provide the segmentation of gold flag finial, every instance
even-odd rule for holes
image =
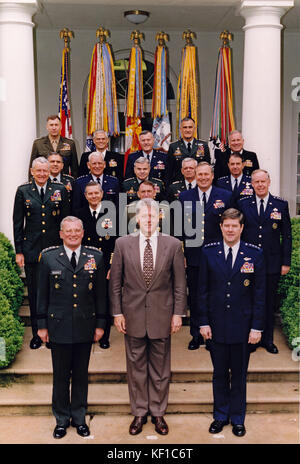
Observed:
[[[163,46],[167,45],[164,43],[167,41],[169,41],[169,36],[165,32],[161,31],[156,34],[155,40],[158,41],[158,45]]]
[[[105,29],[102,26],[98,28],[96,32],[96,38],[99,38],[100,44],[102,44],[106,42],[106,38],[110,36],[110,34],[109,30]]]
[[[67,28],[65,28],[60,31],[60,38],[63,39],[64,39],[64,47],[69,51],[70,40],[73,38],[74,38],[74,33]]]
[[[186,45],[193,45],[192,39],[196,38],[196,34],[193,32],[189,30],[185,30],[182,35],[182,39],[186,41]]]
[[[223,46],[228,47],[229,45],[229,41],[232,41],[233,39],[233,34],[228,31],[229,30],[225,30],[220,34],[220,38],[223,42]]]
[[[131,34],[129,39],[134,41],[134,45],[140,45],[140,41],[144,39],[144,34],[142,33],[138,30],[134,30]]]

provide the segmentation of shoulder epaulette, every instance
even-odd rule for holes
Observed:
[[[213,243],[209,243],[205,245],[204,244],[204,248],[212,247],[215,246],[219,246],[221,242],[211,242]]]
[[[171,185],[175,185],[180,183],[183,181],[176,181],[171,184]]]
[[[67,174],[63,174],[63,178],[64,177],[68,179],[74,180],[75,178],[72,176]]]
[[[201,139],[196,139],[196,141],[201,143],[202,144],[207,144],[207,142]]]
[[[273,194],[273,198],[277,200],[279,200],[284,202],[287,201],[283,198],[278,196],[274,196]]]
[[[33,184],[32,183],[32,181],[29,181],[25,182],[18,187],[21,187],[27,185]]]
[[[97,248],[93,246],[85,245],[84,246],[84,247],[95,251],[99,252],[101,251]]]
[[[49,251],[52,250],[59,248],[59,246],[50,246],[52,247],[48,247],[42,250],[41,253],[44,253]]]
[[[109,178],[116,179],[118,180],[116,176],[112,176],[112,175],[105,174],[105,177]]]
[[[56,179],[56,181],[52,180],[51,183],[61,185],[63,186],[64,185],[61,181],[57,181]]]
[[[123,181],[124,183],[127,182],[137,179],[134,177],[130,178],[128,178]]]
[[[245,245],[258,250],[261,250],[261,248],[251,243],[245,243]]]
[[[253,196],[251,195],[247,196],[246,196],[239,198],[239,201],[243,201],[253,199]]]
[[[88,177],[89,175],[90,174],[86,175],[83,175],[77,178],[76,180],[77,180]]]
[[[151,181],[155,181],[161,183],[163,182],[159,179],[153,177],[152,176]]]
[[[228,179],[229,176],[224,176],[222,177],[221,177],[217,180]]]

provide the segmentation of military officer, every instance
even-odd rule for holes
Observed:
[[[251,185],[251,177],[247,176],[243,173],[243,168],[244,164],[241,153],[236,152],[231,154],[230,153],[228,164],[230,175],[219,178],[216,183],[216,186],[232,192],[232,206],[235,207],[237,206],[237,201],[245,196],[249,196],[253,195],[253,189]]]
[[[214,421],[210,424],[209,432],[214,434],[222,431],[223,427],[231,421],[233,434],[239,437],[245,435],[246,431],[244,423],[246,410],[246,378],[251,346],[259,342],[264,325],[265,299],[265,271],[263,254],[259,247],[244,242],[240,240],[243,229],[243,216],[238,210],[230,208],[221,215],[221,228],[223,240],[204,245],[201,251],[197,307],[198,325],[201,334],[210,346],[210,352],[213,365],[213,390],[214,404],[213,415]]]
[[[118,199],[119,189],[119,183],[117,178],[109,175],[104,174],[104,171],[106,164],[103,158],[103,155],[97,152],[92,152],[89,156],[88,166],[91,174],[79,177],[74,183],[73,196],[73,200],[72,209],[74,214],[77,214],[78,210],[88,203],[84,194],[86,184],[91,181],[98,182],[101,186],[104,193],[103,199],[112,201],[112,202],[116,203]]]
[[[30,162],[30,168],[34,159],[41,156],[47,157],[50,152],[57,152],[62,155],[64,164],[63,173],[71,175],[76,178],[78,171],[78,161],[75,143],[72,139],[60,136],[61,126],[61,122],[58,115],[50,115],[47,119],[46,130],[47,128],[48,135],[35,140],[33,143]]]
[[[184,219],[183,224],[183,231],[184,251],[186,262],[186,270],[189,293],[190,325],[190,331],[192,338],[188,345],[188,349],[193,350],[198,349],[201,344],[203,344],[203,339],[199,336],[199,332],[195,313],[197,309],[197,295],[199,275],[200,253],[202,243],[205,244],[214,241],[218,241],[221,237],[221,231],[219,226],[221,214],[231,205],[231,193],[223,189],[218,188],[212,185],[214,176],[212,166],[206,162],[200,162],[196,168],[196,180],[197,184],[195,188],[180,193],[179,198],[182,205]],[[197,219],[197,206],[203,207],[203,216]],[[195,231],[194,235],[189,233],[189,225],[191,225]],[[192,241],[187,246],[186,240]],[[200,246],[198,243],[200,238]],[[201,219],[201,224],[198,223]]]
[[[84,229],[83,245],[91,245],[102,251],[103,255],[107,286],[108,287],[109,272],[118,228],[117,221],[117,214],[111,215],[107,209],[103,207],[102,201],[103,195],[103,191],[101,187],[97,182],[91,181],[85,187],[85,194],[88,204],[78,211],[77,217],[82,220]],[[102,349],[108,349],[110,346],[109,338],[110,334],[111,320],[109,309],[108,292],[107,295],[107,304],[106,327],[104,334],[99,343]]]
[[[254,195],[250,197],[241,199],[238,203],[238,207],[243,213],[245,217],[245,227],[243,233],[243,239],[248,242],[255,244],[263,250],[266,263],[266,319],[265,330],[262,338],[261,345],[269,352],[274,354],[278,353],[278,348],[273,342],[274,320],[274,312],[276,308],[276,299],[278,284],[281,275],[285,275],[289,272],[291,263],[291,250],[292,246],[291,225],[288,204],[288,202],[279,197],[272,195],[269,191],[271,181],[267,171],[260,169],[252,172],[252,184],[254,191]]]
[[[170,203],[173,201],[178,199],[179,195],[182,191],[188,190],[196,187],[196,172],[195,170],[198,163],[194,158],[184,158],[182,162],[182,166],[181,171],[185,179],[173,182],[168,188],[167,191],[167,199]]]
[[[139,139],[141,150],[130,154],[126,163],[125,180],[134,176],[134,166],[135,162],[138,158],[143,157],[150,162],[150,177],[153,178],[158,179],[164,183],[165,181],[165,175],[167,156],[166,154],[160,151],[153,148],[155,140],[153,134],[149,131],[146,130],[141,132]]]
[[[122,191],[127,193],[127,199],[128,203],[138,200],[137,192],[139,188],[140,183],[146,180],[150,181],[155,185],[156,195],[155,199],[159,201],[163,200],[164,196],[164,185],[162,181],[156,178],[151,177],[150,174],[151,173],[150,162],[142,156],[135,160],[134,165],[134,171],[135,177],[124,180],[122,186]]]
[[[259,164],[256,153],[244,149],[244,139],[241,132],[237,130],[230,132],[228,139],[229,148],[225,148],[223,144],[221,144],[219,149],[215,149],[215,165],[214,169],[215,177],[215,182],[221,177],[230,175],[228,164],[229,156],[231,153],[236,152],[241,153],[244,165],[243,168],[243,172],[246,176],[250,176],[253,171],[259,168]]]
[[[34,160],[31,170],[33,180],[18,187],[15,198],[13,214],[14,240],[16,255],[16,262],[22,268],[25,264],[26,283],[27,281],[32,331],[33,337],[30,343],[30,348],[35,349],[41,347],[41,341],[37,334],[36,295],[37,288],[36,279],[38,257],[42,249],[50,245],[60,245],[59,228],[60,220],[69,214],[69,205],[68,194],[63,184],[59,182],[51,182],[49,178],[50,172],[49,162],[43,157],[39,157]]]
[[[63,183],[69,195],[69,200],[71,204],[73,187],[75,181],[74,177],[71,176],[62,172],[63,168],[63,158],[61,154],[55,152],[51,152],[47,157],[50,165],[50,180],[55,182],[59,182]]]
[[[53,368],[53,382],[52,409],[57,422],[53,435],[56,439],[62,438],[66,433],[66,429],[70,424],[77,429],[79,435],[85,437],[91,434],[85,420],[87,405],[88,381],[88,368],[92,343],[100,340],[104,332],[106,308],[106,287],[103,255],[98,249],[81,245],[84,233],[82,223],[78,218],[68,216],[61,223],[60,237],[63,241],[63,245],[43,250],[39,259],[38,280],[38,334],[44,342],[50,342]],[[70,396],[70,382],[72,378],[72,387]]]
[[[104,171],[104,174],[113,176],[118,178],[120,185],[123,179],[123,156],[118,153],[108,150],[109,140],[108,134],[103,130],[98,130],[93,133],[93,142],[95,146],[95,151],[103,154],[103,157],[106,164]],[[89,175],[89,169],[87,165],[89,156],[91,152],[84,152],[81,156],[78,174],[78,176]]]
[[[139,200],[149,198],[154,200],[156,196],[156,192],[155,185],[150,180],[145,180],[139,184],[139,187],[137,193],[137,200],[132,202],[126,206],[124,213],[125,219],[122,220],[126,222],[126,233],[132,233],[137,231],[139,227],[136,220],[136,206]],[[172,235],[170,220],[170,208],[167,202],[163,201],[159,203],[159,218],[158,231],[167,234]]]
[[[208,146],[205,141],[194,138],[195,128],[195,123],[193,119],[187,117],[182,120],[180,125],[181,137],[179,140],[170,144],[167,157],[166,178],[166,184],[167,186],[176,181],[184,179],[181,171],[183,159],[187,157],[196,159],[197,162],[206,161],[210,164],[210,155]]]

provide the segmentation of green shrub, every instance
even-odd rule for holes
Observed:
[[[23,341],[24,327],[21,322],[14,317],[10,307],[9,301],[5,296],[0,293],[0,338],[4,339],[5,343],[5,352],[3,353],[1,349],[0,364],[0,368],[4,368],[8,366],[14,359],[17,352],[21,349]]]
[[[23,298],[24,286],[20,276],[20,270],[15,261],[15,252],[9,240],[0,232],[0,351],[0,368],[5,368],[13,361],[17,353],[20,349],[23,341],[24,329],[23,325],[19,319],[18,312]]]
[[[292,247],[292,256],[290,272],[285,276],[281,277],[278,290],[280,297],[280,306],[283,330],[287,338],[288,343],[291,349],[293,348],[293,340],[300,336],[299,304],[299,287],[300,281],[299,277],[300,271],[300,218],[292,218],[292,236],[293,240]]]

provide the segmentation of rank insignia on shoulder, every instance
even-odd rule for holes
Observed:
[[[51,250],[57,249],[60,247],[58,246],[50,246],[52,247],[48,247],[42,250],[41,253],[42,254]]]
[[[257,250],[261,250],[261,248],[253,244],[249,243],[245,243],[245,245],[255,249]]]

